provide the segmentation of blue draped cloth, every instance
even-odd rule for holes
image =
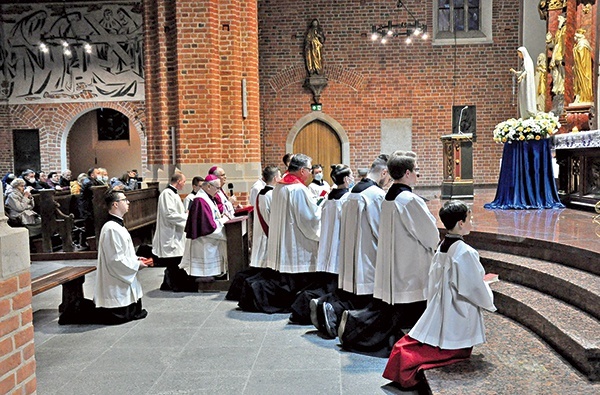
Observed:
[[[550,144],[550,138],[540,140],[520,141],[504,144],[503,156],[496,194],[494,201],[483,206],[487,209],[545,209],[565,208],[559,199],[552,170],[552,160]]]

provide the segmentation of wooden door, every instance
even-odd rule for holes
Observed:
[[[297,135],[293,144],[293,152],[305,154],[312,158],[312,165],[321,164],[323,168],[324,179],[331,185],[332,181],[330,177],[331,170],[330,165],[342,163],[341,150],[341,143],[336,133],[329,125],[317,120],[312,122],[304,127]]]

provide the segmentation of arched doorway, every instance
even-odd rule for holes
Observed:
[[[333,184],[330,175],[330,165],[342,163],[342,149],[341,142],[336,132],[327,124],[319,120],[314,120],[303,127],[297,134],[293,143],[293,152],[306,154],[313,159],[312,164],[321,164],[323,167],[324,178],[329,184]]]
[[[90,167],[97,166],[106,168],[110,178],[115,177],[120,178],[127,170],[136,169],[141,175],[142,165],[142,142],[135,125],[122,112],[115,110],[110,110],[117,116],[110,119],[109,123],[117,122],[126,123],[127,134],[120,132],[107,137],[106,132],[102,124],[106,121],[101,114],[108,109],[96,108],[80,115],[73,123],[68,133],[67,146],[69,165],[75,179],[80,172],[86,172]]]

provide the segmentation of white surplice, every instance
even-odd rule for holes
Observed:
[[[307,187],[301,183],[289,183],[280,182],[274,187],[271,209],[267,262],[268,267],[284,273],[302,273],[315,271],[320,231],[321,207],[317,205]],[[291,176],[287,175],[284,180]]]
[[[385,200],[382,205],[381,214],[381,221],[379,229],[380,235],[375,274],[375,282],[374,297],[380,299],[389,304],[408,303],[426,300],[428,274],[434,253],[440,240],[435,218],[430,212],[422,198],[409,191],[403,191],[392,201]]]
[[[308,186],[308,188],[312,195],[315,200],[319,200],[321,198],[327,198],[327,194],[330,192],[331,188],[329,184],[325,181],[323,180],[321,185],[314,183],[316,182],[311,182]]]
[[[231,219],[234,218],[235,210],[232,204],[229,200],[227,196],[223,191],[221,188],[217,193],[223,205],[223,214],[229,218]]]
[[[436,252],[429,274],[429,283],[427,299],[427,308],[419,320],[408,334],[412,338],[429,345],[451,350],[471,347],[485,342],[485,331],[482,308],[491,311],[495,311],[492,291],[483,280],[485,272],[479,260],[479,254],[471,247],[462,241],[457,241],[450,246],[448,253]]]
[[[265,180],[264,182],[262,178],[259,178],[252,186],[250,191],[249,198],[249,204],[253,206],[256,206],[256,199],[259,193],[266,185]]]
[[[340,241],[340,231],[342,207],[346,200],[349,193],[347,193],[338,199],[328,199],[322,205],[321,230],[317,262],[317,271],[327,272],[329,273],[338,274],[339,270],[339,258],[338,249]]]
[[[186,269],[190,275],[203,277],[210,276],[217,276],[226,272],[227,268],[227,241],[223,223],[228,218],[224,217],[222,219],[220,213],[215,203],[204,190],[199,190],[194,200],[201,199],[207,203],[210,213],[204,213],[207,215],[212,215],[216,228],[212,233],[195,239],[185,238],[185,247],[180,267]]]
[[[379,229],[381,205],[385,197],[385,192],[375,184],[359,193],[349,193],[342,208],[340,231],[339,258],[339,287],[349,292],[359,295],[373,294],[375,267],[379,236]]]
[[[184,230],[187,219],[187,214],[181,199],[179,195],[173,187],[169,186],[162,191],[158,200],[156,228],[152,244],[152,253],[160,258],[178,257],[183,255],[185,240]]]
[[[140,263],[136,255],[134,246],[130,235],[126,228],[113,220],[109,220],[102,227],[99,238],[98,259],[94,297],[94,301],[97,307],[114,308],[127,306],[138,301],[143,295],[142,288],[137,278]]]
[[[253,237],[251,259],[250,266],[262,268],[267,267],[267,257],[268,237],[265,233],[258,217],[258,210],[264,221],[266,226],[268,227],[270,222],[272,195],[273,192],[272,187],[268,186],[269,190],[264,193],[262,192],[257,196],[255,210],[254,208],[255,217],[253,225]]]

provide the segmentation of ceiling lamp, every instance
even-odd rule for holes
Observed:
[[[390,19],[387,24],[379,25],[372,25],[372,31],[371,38],[374,42],[379,40],[384,45],[388,40],[393,37],[406,37],[405,42],[407,44],[411,44],[414,38],[419,37],[424,40],[428,39],[427,26],[419,22],[413,14],[401,0],[398,0],[397,5],[398,8],[403,7],[408,13],[412,19],[412,21],[398,23],[394,25]]]

